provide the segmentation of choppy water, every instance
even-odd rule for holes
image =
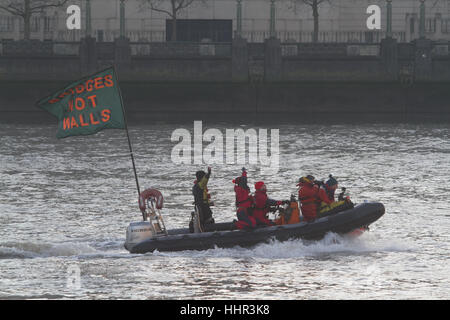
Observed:
[[[356,239],[330,234],[322,241],[308,242],[299,240],[264,244],[251,248],[238,248],[131,255],[122,247],[128,222],[142,219],[137,205],[135,184],[124,130],[106,130],[94,136],[56,139],[54,125],[0,124],[0,298],[197,299],[448,299],[450,290],[449,248],[450,190],[450,130],[448,125],[343,125],[325,126],[265,125],[261,127],[280,129],[280,169],[278,174],[261,175],[256,165],[248,165],[250,181],[265,180],[271,197],[285,199],[295,190],[295,182],[301,175],[311,173],[324,179],[331,172],[348,188],[354,201],[375,200],[385,203],[386,215],[372,226],[371,231]],[[163,192],[166,201],[165,218],[169,228],[186,227],[191,210],[193,174],[200,166],[172,164],[170,155],[174,144],[170,140],[172,130],[182,127],[192,131],[193,124],[132,126],[130,130],[141,188],[156,187]],[[215,165],[209,187],[216,204],[214,209],[216,221],[232,220],[234,197],[231,180],[239,173],[241,165]],[[67,282],[74,268],[80,269],[80,282]],[[205,123],[204,128],[238,128],[234,125]]]

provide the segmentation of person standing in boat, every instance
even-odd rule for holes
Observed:
[[[276,224],[266,217],[266,216],[271,206],[280,205],[284,202],[283,201],[279,201],[268,198],[267,194],[267,190],[266,186],[263,181],[259,181],[255,183],[255,190],[254,201],[255,203],[253,211],[253,216],[255,219],[257,225],[268,226],[272,226]]]
[[[315,183],[313,176],[308,176],[306,177],[301,177],[297,186],[301,187],[298,192],[302,215],[307,222],[313,221],[316,219],[318,210],[318,205],[322,202],[329,204],[333,202],[328,197],[325,192],[320,192],[320,190]]]
[[[242,175],[233,180],[236,199],[236,212],[238,220],[235,224],[238,229],[251,229],[256,227],[256,220],[252,216],[252,209],[254,202],[250,189],[247,183],[247,173],[245,168],[242,168]]]
[[[320,198],[324,197],[327,197],[330,201],[335,202],[335,192],[338,187],[338,181],[330,174],[328,179],[326,183],[322,184],[319,190],[321,194]]]
[[[212,216],[212,212],[210,207],[211,205],[210,197],[207,186],[211,173],[211,169],[212,168],[208,167],[208,172],[201,170],[196,172],[196,180],[193,187],[192,191],[194,198],[195,205],[199,211],[200,223],[203,227],[206,224],[211,224],[215,222]]]

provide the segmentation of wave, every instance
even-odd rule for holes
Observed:
[[[322,240],[314,241],[295,239],[282,242],[275,240],[248,248],[236,246],[231,248],[218,248],[200,251],[162,252],[157,251],[143,255],[136,255],[128,253],[123,247],[123,240],[108,240],[85,242],[69,242],[56,244],[27,242],[13,242],[0,244],[0,259],[17,259],[63,257],[73,257],[83,259],[108,258],[130,258],[154,256],[193,257],[191,258],[206,257],[260,258],[265,259],[285,259],[303,257],[315,257],[319,258],[323,256],[353,254],[367,254],[379,252],[402,252],[415,250],[403,240],[389,239],[381,239],[370,233],[366,233],[358,237],[344,236],[329,232]]]
[[[71,242],[56,244],[27,242],[12,242],[0,244],[0,259],[19,259],[36,258],[63,257],[86,255],[93,255],[102,252],[87,243]]]
[[[342,254],[367,254],[379,252],[401,252],[414,250],[414,248],[399,240],[390,240],[376,239],[371,235],[366,233],[358,237],[343,236],[333,233],[328,233],[323,239],[316,241],[310,241],[299,239],[295,239],[282,242],[275,240],[249,248],[236,247],[223,249],[224,248],[217,248],[204,251],[188,251],[168,253],[155,251],[152,255],[173,256],[212,257],[256,258],[271,259],[285,259],[303,257],[317,257]]]

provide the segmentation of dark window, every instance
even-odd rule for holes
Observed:
[[[97,30],[97,41],[99,42],[103,42],[104,40],[104,31],[102,30]]]
[[[410,33],[412,33],[412,35],[415,31],[415,20],[414,18],[410,18]]]
[[[201,19],[197,20],[191,19],[178,19],[176,29],[176,41],[200,42],[204,39],[208,39],[213,42],[232,42],[232,20],[211,20]],[[166,41],[171,41],[173,24],[172,20],[166,20]]]
[[[40,17],[33,17],[31,21],[31,31],[34,32],[39,32],[40,30]]]
[[[46,32],[50,32],[52,27],[52,18],[50,17],[44,17],[44,31]]]
[[[436,19],[434,18],[430,18],[432,19],[427,19],[426,31],[429,32],[436,32]]]
[[[4,16],[0,17],[0,31],[4,31],[9,32],[14,31],[14,17],[8,16]]]

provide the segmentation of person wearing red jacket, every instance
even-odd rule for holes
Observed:
[[[332,203],[332,200],[329,199],[326,193],[323,189],[320,189],[315,185],[313,177],[303,177],[299,179],[299,183],[296,185],[301,187],[300,188],[298,193],[301,206],[302,216],[304,217],[305,221],[310,222],[315,220],[317,215],[318,206],[322,201],[328,204]],[[323,192],[319,191],[323,190]]]
[[[251,229],[256,227],[256,220],[252,217],[251,212],[253,205],[254,200],[250,193],[250,189],[247,184],[247,173],[245,169],[246,168],[242,168],[242,175],[233,180],[233,182],[235,185],[234,189],[236,198],[236,204],[237,212],[236,210],[238,221],[234,223],[238,229]]]
[[[270,206],[273,206],[282,204],[284,202],[271,199],[269,199],[266,193],[267,191],[266,185],[261,181],[255,183],[255,190],[254,201],[255,203],[253,213],[253,217],[255,218],[257,225],[270,226],[276,225],[270,220],[266,216],[269,211]]]
[[[333,202],[335,202],[335,192],[338,186],[338,182],[330,173],[329,178],[325,184],[323,184],[321,188],[320,187],[321,192],[326,194],[326,197],[332,201]]]

